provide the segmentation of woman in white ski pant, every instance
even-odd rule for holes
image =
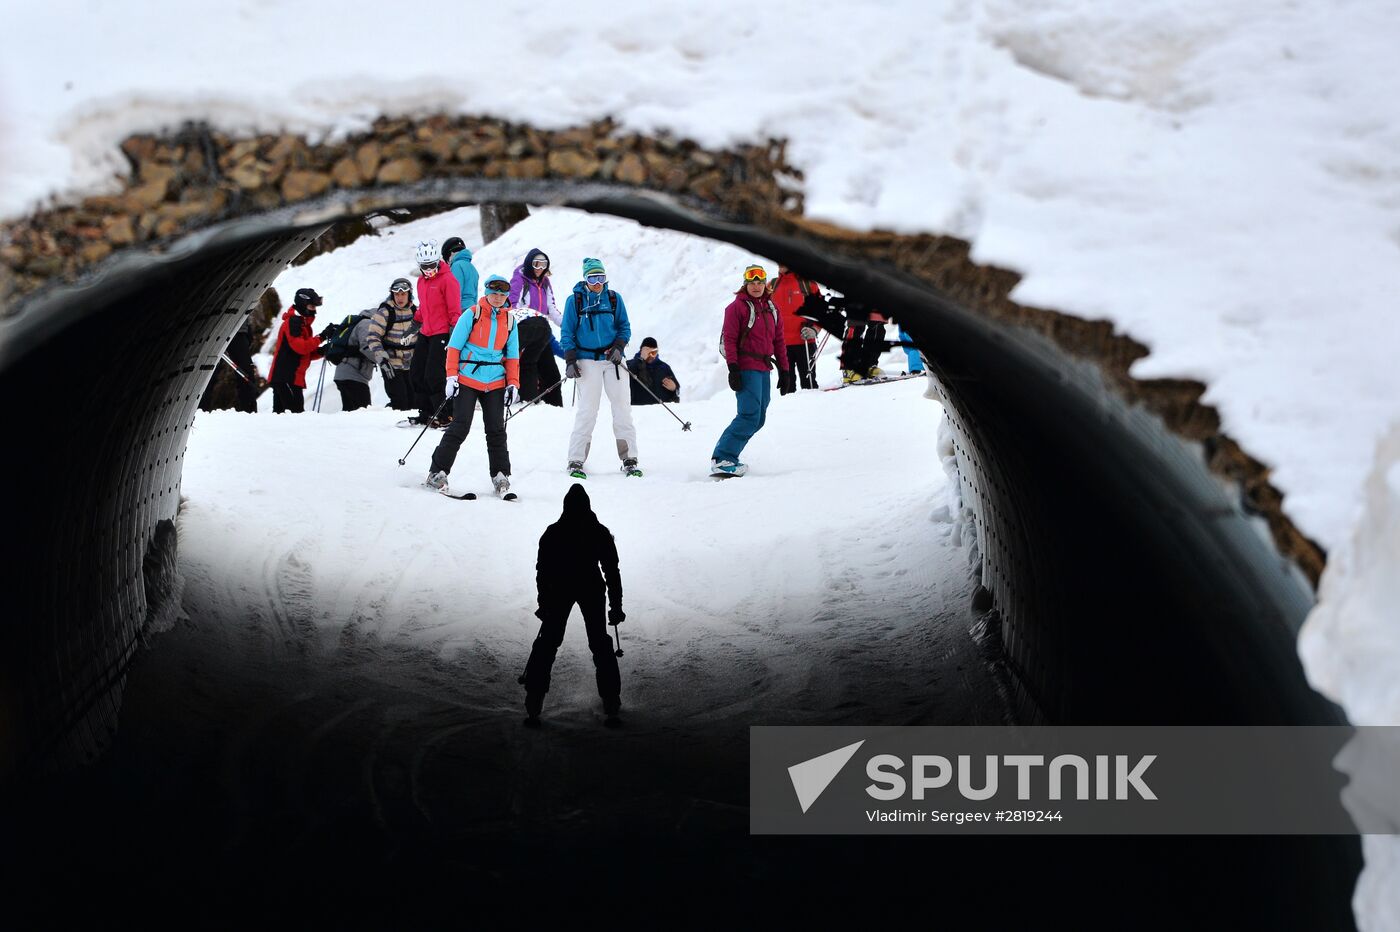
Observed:
[[[605,360],[585,360],[577,360],[579,377],[576,383],[578,388],[578,408],[574,428],[570,438],[568,457],[570,462],[584,463],[587,459],[597,418],[601,395],[606,392],[611,410],[613,431],[620,461],[638,459],[636,432],[631,413],[630,390],[630,378],[624,367]]]

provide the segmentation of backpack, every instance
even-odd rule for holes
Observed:
[[[746,355],[743,350],[744,339],[753,328],[756,322],[757,310],[753,300],[745,297],[749,310],[747,326],[739,335],[736,341],[736,351],[739,356]],[[775,329],[781,326],[778,311],[771,298],[764,298],[773,317]],[[721,330],[719,341],[720,358],[727,361],[724,343],[723,330]],[[746,354],[766,360],[772,359],[768,355]]]
[[[514,314],[510,310],[502,314],[506,327],[506,336],[500,349],[478,347],[468,341],[463,348],[459,364],[458,375],[462,374],[461,367],[469,365],[473,366],[473,374],[477,373],[484,366],[500,366],[504,371],[505,352],[509,339],[517,324]],[[480,321],[482,312],[479,306],[474,306],[472,314],[472,331]],[[484,354],[482,358],[467,358],[478,352]]]
[[[323,355],[325,359],[333,364],[339,364],[365,358],[353,336],[354,328],[363,320],[369,319],[357,313],[346,317],[340,323],[332,325]]]
[[[596,354],[602,354],[607,352],[608,347],[592,347],[584,345],[579,341],[579,331],[582,327],[583,320],[586,316],[591,331],[593,327],[593,316],[612,316],[616,319],[617,295],[612,289],[607,289],[599,295],[606,295],[607,300],[606,307],[601,299],[599,305],[586,311],[582,307],[580,302],[576,301],[575,310],[580,321],[575,330],[576,349]]]

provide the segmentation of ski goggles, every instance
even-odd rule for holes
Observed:
[[[586,276],[585,281],[590,285],[597,285],[606,283],[607,279],[606,275],[600,274],[594,274]]]
[[[743,276],[744,282],[766,282],[767,277],[766,272],[761,266],[751,266],[745,269]]]
[[[549,263],[547,259],[536,259],[531,262],[533,268],[540,269],[548,268]]]
[[[431,277],[437,273],[439,269],[438,263],[420,265],[420,272],[425,276]]]
[[[406,293],[411,291],[411,285],[405,282],[403,283],[397,283],[391,286],[391,292],[396,293]]]
[[[493,281],[485,285],[485,290],[489,292],[508,295],[511,289],[510,283],[502,281]]]

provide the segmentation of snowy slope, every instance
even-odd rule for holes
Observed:
[[[617,538],[624,591],[624,699],[659,722],[746,721],[757,710],[769,720],[890,721],[892,716],[931,715],[945,722],[998,722],[1006,712],[967,630],[971,580],[964,560],[949,554],[951,526],[929,520],[944,499],[946,478],[933,463],[938,404],[922,397],[922,379],[835,393],[807,392],[774,400],[766,429],[749,445],[750,477],[721,483],[708,478],[709,450],[733,414],[732,396],[681,406],[695,428],[686,433],[656,405],[634,409],[645,479],[626,478],[600,443],[586,485],[596,512]],[[266,417],[214,411],[197,417],[182,486],[180,567],[192,616],[206,624],[234,623],[288,649],[334,652],[338,646],[411,645],[461,663],[463,701],[496,714],[521,707],[516,678],[536,631],[534,568],[538,537],[557,517],[571,480],[563,470],[573,411],[537,405],[509,423],[515,503],[450,501],[420,486],[439,435],[430,432],[403,467],[396,465],[417,432],[393,429],[394,412]],[[576,613],[557,667],[550,713],[573,721],[598,706],[587,649]],[[484,444],[479,429],[467,438],[451,477],[453,490],[489,490]],[[731,522],[713,520],[716,514],[746,515],[742,549]],[[865,457],[830,458],[831,445],[870,451]],[[880,706],[921,695],[920,708]],[[603,417],[596,437],[609,434]]]

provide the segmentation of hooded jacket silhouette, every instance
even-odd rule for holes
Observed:
[[[549,688],[550,673],[573,604],[579,604],[595,666],[598,690],[607,714],[615,714],[620,704],[620,675],[605,621],[621,622],[624,617],[621,607],[622,593],[616,546],[610,531],[598,521],[583,485],[575,483],[567,492],[560,519],[546,529],[539,542],[536,578],[541,627],[533,645],[524,676],[528,707],[534,716]],[[605,602],[613,606],[605,618]]]

